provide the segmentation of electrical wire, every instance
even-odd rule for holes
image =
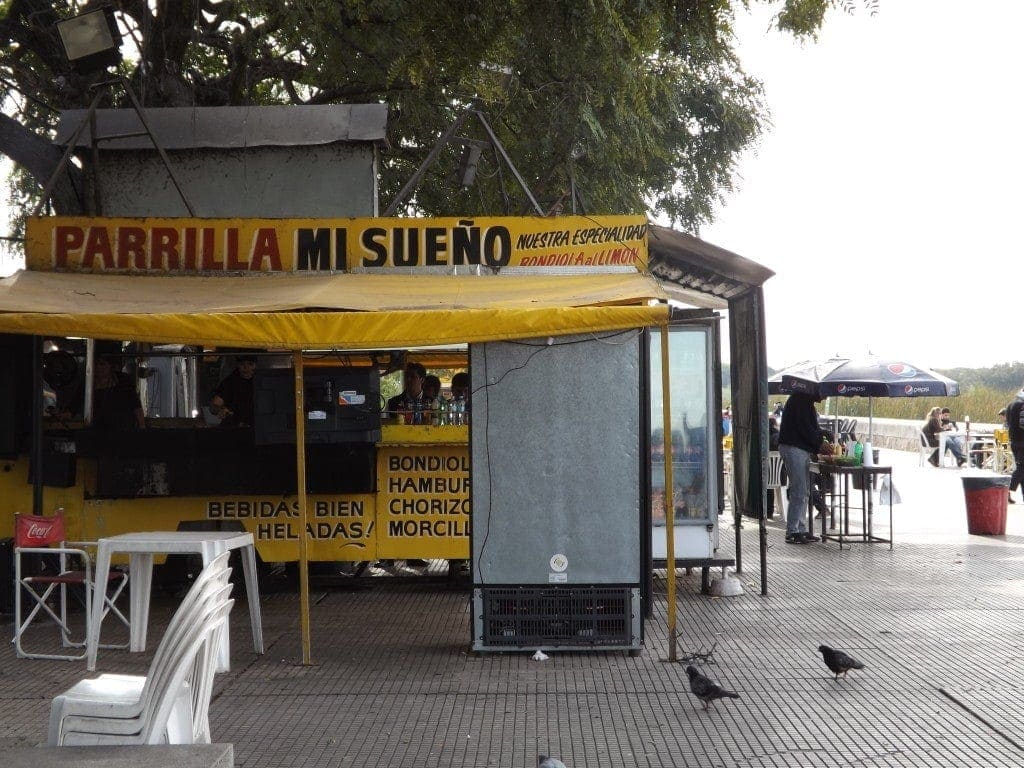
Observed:
[[[483,584],[483,575],[482,568],[484,555],[490,532],[493,507],[493,475],[491,465],[489,437],[489,418],[486,414],[489,410],[489,396],[488,399],[488,408],[484,409],[484,447],[487,470],[487,484],[488,502],[484,537],[481,544],[479,558],[476,558],[478,582]],[[487,381],[488,372],[487,353],[488,345],[484,344],[483,349],[483,367],[484,381]],[[471,419],[471,430],[478,421],[474,415]],[[476,530],[475,524],[472,530]]]

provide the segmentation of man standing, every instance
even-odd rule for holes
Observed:
[[[424,406],[424,399],[423,386],[426,375],[425,367],[421,364],[416,362],[410,362],[405,366],[403,379],[404,389],[400,394],[389,399],[386,406],[388,414],[407,412],[413,413],[413,419],[407,420],[406,423],[414,423],[415,415],[418,411],[422,421]]]
[[[1015,468],[1011,476],[1009,491],[1009,501],[1014,504],[1013,493],[1024,481],[1024,387],[1022,387],[1014,400],[1006,409],[1006,421],[1011,449],[1015,463]]]
[[[221,427],[252,427],[254,419],[254,383],[253,379],[256,368],[256,357],[251,354],[236,355],[236,369],[222,380],[211,396],[210,409],[213,414],[221,418]]]
[[[819,539],[807,531],[808,500],[809,494],[809,465],[816,455],[823,450],[823,435],[819,426],[815,403],[822,401],[823,397],[794,392],[788,399],[783,410],[779,439],[779,449],[789,480],[789,504],[787,514],[787,524],[786,543],[806,544]]]

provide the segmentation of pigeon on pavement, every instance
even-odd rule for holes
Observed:
[[[538,755],[538,768],[567,768],[565,764],[557,758],[543,755]]]
[[[699,672],[693,665],[686,666],[686,672],[689,678],[691,692],[702,701],[706,710],[715,699],[726,698],[740,699],[737,693],[724,689]]]
[[[825,645],[819,645],[818,650],[822,653],[825,664],[835,675],[835,681],[841,675],[845,678],[849,670],[853,669],[858,670],[864,669],[865,665],[842,650],[834,649]]]

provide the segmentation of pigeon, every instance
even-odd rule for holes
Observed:
[[[562,761],[557,758],[544,755],[538,755],[538,768],[568,768]]]
[[[694,666],[690,665],[685,668],[690,681],[690,688],[693,694],[702,701],[706,710],[715,699],[726,698],[740,699],[737,693],[724,689],[699,672]]]
[[[837,681],[840,674],[845,678],[849,670],[854,669],[859,670],[863,669],[865,665],[843,651],[835,649],[825,645],[820,645],[817,650],[822,653],[825,664],[835,675]]]

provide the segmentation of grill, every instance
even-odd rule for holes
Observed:
[[[485,587],[474,590],[475,640],[475,650],[502,650],[552,648],[573,649],[630,649],[639,647],[638,593],[634,587],[596,586],[546,587]]]

